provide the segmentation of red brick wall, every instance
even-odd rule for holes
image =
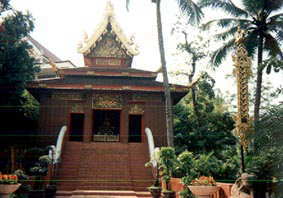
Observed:
[[[80,101],[76,101],[57,99],[53,98],[51,93],[47,95],[42,95],[40,101],[40,108],[39,135],[41,142],[47,145],[50,144],[55,144],[57,136],[60,130],[63,125],[67,125],[69,129],[69,121],[70,117],[71,109],[74,104],[82,104],[82,108],[85,114],[84,135],[84,142],[90,142],[92,138],[92,119],[93,114],[92,103],[92,93],[87,94],[84,100]],[[164,102],[162,95],[162,93],[158,94],[150,94],[143,98],[141,102],[144,109],[143,117],[143,133],[145,128],[148,127],[152,130],[156,146],[162,146],[166,145],[166,124]],[[121,124],[120,128],[121,142],[126,143],[128,142],[128,127],[129,107],[133,101],[131,98],[131,94],[127,93],[123,94],[124,100],[124,105],[121,111]],[[142,139],[144,143],[146,140],[144,133]],[[64,93],[63,91],[60,93]]]

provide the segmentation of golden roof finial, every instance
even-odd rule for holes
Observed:
[[[113,16],[114,14],[114,8],[112,3],[111,0],[108,0],[106,4],[106,15],[109,16]]]

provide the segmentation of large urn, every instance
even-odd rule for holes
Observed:
[[[216,193],[219,189],[219,187],[217,186],[188,186],[190,190],[196,197],[201,198],[210,198],[212,194]]]
[[[9,198],[10,194],[14,192],[19,188],[21,184],[0,184],[0,198]]]

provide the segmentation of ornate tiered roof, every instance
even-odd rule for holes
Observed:
[[[164,92],[163,82],[156,82],[157,72],[146,71],[132,68],[131,65],[133,56],[138,54],[138,51],[132,41],[128,40],[117,23],[114,15],[112,3],[108,2],[106,8],[106,13],[104,18],[93,35],[89,38],[86,38],[84,44],[79,47],[79,52],[83,54],[85,63],[85,67],[67,68],[58,68],[58,77],[51,79],[38,79],[29,84],[29,90],[35,93],[47,90],[60,90],[64,91],[71,90],[81,91],[85,90],[100,91],[116,91],[129,93],[130,92],[139,93],[143,92],[152,93],[160,93]],[[178,102],[188,91],[188,87],[184,86],[170,84],[174,103]]]
[[[109,30],[116,36],[116,40],[120,43],[122,48],[126,51],[127,55],[131,57],[139,54],[137,47],[134,43],[132,39],[128,39],[123,32],[115,17],[113,6],[109,0],[106,7],[104,19],[102,21],[98,26],[92,36],[88,38],[86,34],[84,42],[79,45],[78,52],[83,54],[85,55],[90,53],[96,46],[99,41],[102,40],[103,36],[109,32]]]

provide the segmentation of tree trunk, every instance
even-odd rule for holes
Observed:
[[[163,80],[164,91],[165,99],[166,122],[167,138],[167,142],[168,146],[174,146],[173,141],[173,121],[172,106],[170,90],[168,79],[166,63],[165,57],[165,53],[163,40],[162,27],[161,17],[160,4],[161,0],[156,0],[156,4],[157,24],[158,35],[159,45],[160,56],[162,68]]]
[[[197,118],[198,124],[200,124],[199,116],[198,107],[196,96],[196,90],[194,86],[191,89],[192,95],[192,99],[193,109],[195,114]],[[192,71],[190,75],[189,76],[189,83],[192,83],[194,75],[195,75],[196,62],[193,58],[192,67]]]
[[[262,78],[263,72],[262,74],[263,69],[262,66],[263,48],[263,37],[260,33],[258,43],[258,58],[257,73],[256,90],[255,96],[254,113],[254,120],[256,123],[259,119],[259,116],[261,100],[261,94],[262,82]]]

